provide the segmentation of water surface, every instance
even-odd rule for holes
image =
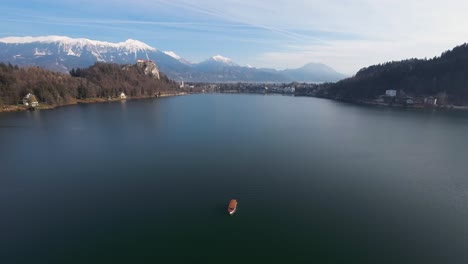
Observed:
[[[468,113],[365,107],[312,98],[277,96],[211,94],[63,107],[47,111],[0,114],[0,263],[172,263],[178,261],[212,263],[464,263],[468,262],[468,140]],[[230,198],[239,199],[237,215],[228,216],[226,210]]]

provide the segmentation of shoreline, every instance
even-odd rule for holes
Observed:
[[[419,109],[431,109],[438,110],[436,109],[445,110],[468,110],[468,106],[443,105],[433,105],[415,104],[411,105],[399,104],[394,104],[382,103],[364,100],[360,100],[356,101],[349,101],[350,103],[366,105],[372,106],[383,107],[398,108]],[[343,101],[347,102],[344,100],[336,100],[339,101]]]
[[[419,109],[447,110],[455,110],[468,111],[468,105],[461,106],[453,105],[434,105],[414,104],[410,105],[400,104],[395,103],[391,104],[381,102],[377,102],[365,100],[353,100],[339,99],[327,97],[314,96],[299,94],[270,93],[245,92],[236,91],[232,90],[230,91],[223,91],[218,93],[225,94],[243,94],[274,95],[288,96],[299,97],[307,97],[323,99],[340,102],[350,103],[350,104],[371,106],[378,107],[396,108]]]
[[[337,99],[328,97],[324,97],[305,95],[293,95],[296,97],[310,97],[329,100],[333,101],[342,102],[358,105],[363,105],[376,107],[397,108],[418,109],[422,109],[445,110],[460,110],[464,111],[468,110],[468,105],[459,106],[455,105],[433,105],[415,104],[411,105],[399,104],[396,103],[392,104],[377,102],[365,100],[355,100]]]
[[[450,110],[457,110],[466,111],[468,110],[468,106],[442,105],[431,106],[423,105],[414,105],[392,104],[382,103],[364,100],[349,100],[303,95],[289,95],[287,96],[302,97],[309,97],[318,98],[347,103],[358,105],[362,105],[378,107],[397,108],[419,109]],[[45,110],[54,109],[59,107],[82,104],[88,104],[123,101],[130,100],[134,100],[154,98],[179,96],[192,94],[193,93],[182,92],[177,93],[165,93],[158,96],[149,96],[129,97],[125,99],[117,98],[108,99],[102,98],[77,99],[73,102],[57,105],[41,104],[33,110]],[[30,111],[30,109],[23,105],[6,105],[0,108],[0,114],[2,113],[17,112]],[[263,93],[231,91],[218,92],[223,94],[261,94]],[[281,96],[285,94],[277,94]],[[275,92],[270,94],[276,94]]]
[[[165,97],[180,96],[190,94],[185,92],[180,92],[178,93],[165,93],[158,96],[149,96],[129,97],[125,99],[117,98],[108,99],[102,98],[75,99],[75,101],[73,102],[57,105],[41,104],[33,110],[45,110],[54,109],[60,107],[73,105],[84,104],[89,104],[109,102],[114,102],[131,100],[135,100],[153,98],[160,98]],[[6,113],[17,112],[30,111],[30,109],[23,105],[6,105],[0,108],[0,113]]]

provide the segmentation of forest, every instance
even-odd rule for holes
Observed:
[[[178,85],[173,81],[168,79],[164,74],[160,74],[160,80],[156,79],[149,75],[145,75],[144,70],[136,65],[121,65],[109,63],[96,63],[91,67],[83,69],[74,69],[68,74],[64,74],[51,71],[38,67],[21,67],[0,63],[0,105],[16,105],[27,93],[31,93],[35,95],[39,102],[51,105],[57,105],[70,104],[75,102],[79,99],[102,98],[116,97],[122,92],[131,97],[146,97],[153,96],[157,94],[169,93],[178,90]]]
[[[396,61],[372,66],[361,69],[355,76],[340,81],[336,83],[329,83],[320,85],[317,90],[316,96],[334,99],[356,100],[367,99],[374,99],[381,95],[385,94],[385,90],[398,90],[399,93],[414,97],[429,96],[433,96],[437,98],[443,98],[446,104],[463,105],[468,105],[468,45],[464,44],[449,51],[444,52],[441,56],[430,59],[412,59],[401,61]]]

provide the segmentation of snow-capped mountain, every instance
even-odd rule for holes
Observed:
[[[79,68],[87,67],[97,62],[112,62],[122,64],[134,64],[138,58],[156,61],[160,69],[165,72],[178,71],[183,68],[183,64],[177,60],[146,44],[137,40],[129,39],[123,42],[116,43],[92,40],[83,38],[73,38],[61,36],[44,36],[40,37],[14,37],[0,38],[0,61],[7,62],[21,66],[35,65],[61,72],[67,72],[74,68]]]
[[[273,69],[260,69],[249,66],[245,67],[238,65],[232,60],[221,55],[217,55],[197,64],[191,63],[172,51],[161,51],[137,40],[129,39],[125,41],[116,43],[93,40],[82,38],[73,38],[62,36],[42,36],[40,37],[12,37],[0,38],[0,62],[10,63],[15,65],[24,66],[37,65],[52,70],[66,73],[72,69],[88,67],[96,62],[109,62],[121,64],[134,64],[138,59],[151,60],[155,61],[160,71],[177,81],[210,82],[282,82],[299,81],[314,82],[335,81],[345,77],[325,65],[316,65],[312,67],[305,67],[295,70],[278,71]]]
[[[221,55],[217,55],[210,58],[195,65],[195,68],[203,72],[217,72],[222,71],[226,68],[236,67],[240,67],[230,59],[222,56]]]
[[[230,66],[238,66],[237,64],[233,62],[230,58],[223,57],[222,55],[215,55],[209,59],[209,61],[213,61],[219,63]]]
[[[0,41],[4,43],[17,44],[40,43],[56,43],[60,44],[64,46],[73,47],[79,47],[92,46],[104,48],[115,48],[126,49],[131,51],[144,50],[157,50],[142,42],[136,40],[130,39],[124,42],[115,43],[100,41],[93,40],[82,38],[72,38],[64,36],[50,36],[32,37],[26,36],[28,37],[8,37],[0,39]]]
[[[138,55],[142,55],[148,59],[148,52],[154,52],[158,50],[140,41],[129,39],[124,42],[114,43],[78,38],[75,39],[62,36],[47,36],[45,37],[9,37],[0,39],[1,43],[13,45],[14,46],[9,48],[29,46],[34,45],[34,56],[44,56],[57,54],[71,56],[80,57],[88,52],[99,61],[111,61],[114,59],[113,54],[116,53],[120,56],[129,56],[138,57]],[[55,47],[55,49],[51,49],[51,47]]]

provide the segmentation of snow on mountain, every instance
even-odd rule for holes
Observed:
[[[185,59],[174,52],[172,51],[163,51],[164,54],[171,57],[172,58],[183,64],[188,66],[193,64],[193,63]]]
[[[34,37],[28,36],[26,37],[10,37],[0,38],[0,61],[7,62],[21,66],[35,65],[44,67],[49,69],[66,73],[73,68],[82,67],[87,67],[97,62],[110,62],[122,64],[130,64],[135,63],[138,58],[144,59],[161,60],[167,59],[174,60],[174,59],[141,41],[131,39],[121,42],[114,43],[83,38],[72,38],[64,36],[44,36]]]
[[[234,81],[257,82],[278,82],[299,81],[316,82],[335,81],[344,77],[325,65],[317,64],[310,64],[298,69],[278,71],[274,69],[261,69],[250,66],[241,66],[235,63],[230,59],[221,55],[217,55],[199,63],[191,63],[172,51],[160,51],[140,41],[131,39],[116,43],[93,40],[82,38],[72,38],[64,36],[42,36],[40,37],[10,37],[0,38],[0,62],[9,63],[20,66],[27,66],[34,65],[65,73],[74,68],[82,68],[91,66],[96,62],[106,62],[122,64],[135,64],[138,59],[151,60],[155,62],[160,71],[172,79],[177,80],[208,82],[229,82]]]
[[[236,65],[230,58],[227,58],[220,55],[216,55],[212,57],[211,56],[211,60],[225,64],[231,65],[233,65],[231,66]]]
[[[34,46],[34,56],[40,56],[51,55],[77,57],[77,58],[86,57],[90,55],[96,59],[96,61],[107,62],[105,61],[112,62],[114,57],[124,56],[135,59],[138,57],[143,57],[148,59],[148,53],[157,51],[156,49],[140,41],[129,39],[123,42],[114,43],[87,39],[85,38],[72,38],[64,36],[45,36],[33,37],[27,36],[25,37],[10,37],[0,38],[0,44],[11,45],[15,47],[26,46]]]
[[[175,59],[177,60],[181,60],[181,57],[174,52],[172,51],[163,51],[163,53],[164,53],[169,56],[170,56]]]
[[[128,38],[125,42],[113,43],[106,43],[109,44],[115,45],[118,47],[122,47],[129,50],[133,51],[144,50],[156,51],[156,48],[154,48],[150,46],[145,43],[141,42],[137,40],[129,39]]]
[[[35,51],[34,54],[34,56],[45,56],[46,54],[46,52],[45,51],[41,51],[36,48],[34,51]]]
[[[68,51],[70,47],[77,48],[83,48],[86,46],[93,46],[99,48],[109,48],[122,49],[126,50],[130,52],[135,52],[147,50],[150,51],[156,51],[156,49],[144,43],[137,40],[129,39],[123,42],[114,43],[87,39],[85,38],[72,38],[64,36],[43,36],[35,37],[27,36],[25,37],[10,37],[0,38],[0,42],[11,44],[20,44],[43,43],[54,43],[58,44],[62,47]]]

